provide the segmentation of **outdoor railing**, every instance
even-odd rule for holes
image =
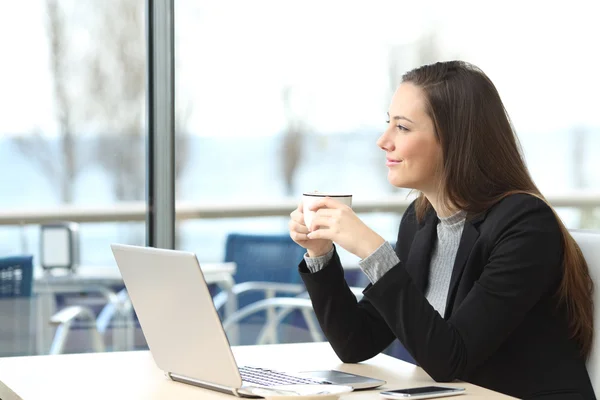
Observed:
[[[69,221],[82,223],[97,222],[127,222],[144,221],[146,216],[146,202],[134,202],[132,203],[119,203],[108,206],[94,206],[90,207],[65,205],[48,208],[35,208],[7,210],[0,211],[0,226],[41,224],[58,221]],[[297,207],[298,198],[272,201],[250,202],[200,202],[190,203],[178,202],[176,206],[176,220],[232,218],[276,216],[287,216]],[[405,210],[412,200],[404,195],[394,195],[372,200],[354,200],[353,209],[358,213],[390,212],[395,213],[401,213]],[[548,201],[555,207],[575,208],[581,210],[592,210],[600,207],[600,192],[575,192],[575,193],[547,196]]]

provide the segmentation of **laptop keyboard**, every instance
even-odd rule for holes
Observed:
[[[239,368],[240,374],[244,382],[264,386],[286,385],[303,384],[328,384],[330,382],[313,380],[314,379],[296,377],[285,373],[261,368],[244,366]]]

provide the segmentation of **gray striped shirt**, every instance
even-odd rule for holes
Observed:
[[[444,315],[451,276],[466,217],[466,212],[460,211],[449,217],[440,218],[437,227],[437,238],[435,242],[430,264],[428,287],[425,294],[428,301],[438,312],[442,316]],[[393,248],[389,242],[385,242],[370,255],[359,262],[359,266],[369,279],[371,283],[375,283],[392,268],[400,262]],[[333,255],[333,249],[328,253],[319,257],[312,258],[305,254],[305,258],[308,269],[313,273],[323,269],[331,259]]]

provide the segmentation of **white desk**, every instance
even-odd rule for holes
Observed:
[[[111,287],[123,285],[123,280],[117,266],[83,266],[77,269],[75,273],[69,273],[63,270],[49,272],[36,265],[34,270],[33,292],[37,294],[39,299],[38,318],[40,328],[36,340],[38,354],[47,354],[54,335],[54,329],[48,322],[56,311],[55,294],[70,293],[97,293],[105,297],[107,301],[116,296]],[[201,269],[208,284],[215,284],[228,294],[227,301],[225,305],[225,315],[229,315],[237,310],[237,299],[232,290],[235,283],[233,276],[236,271],[236,263],[201,263]]]
[[[171,381],[156,367],[148,351],[28,357],[0,359],[0,399],[5,400],[18,400],[124,399],[133,400],[176,399],[180,400],[195,399],[235,399],[233,396]],[[234,347],[235,356],[239,363],[260,364],[267,367],[292,370],[333,368],[384,379],[389,383],[377,390],[354,392],[343,396],[342,399],[380,399],[378,392],[384,388],[388,389],[436,384],[422,369],[389,356],[380,355],[362,364],[342,364],[332,351],[328,343],[296,344]],[[452,382],[451,386],[467,387],[467,394],[456,399],[509,399],[509,397],[469,384]]]
[[[64,271],[53,271],[49,273],[36,266],[34,269],[34,276],[33,291],[37,293],[42,293],[48,291],[55,293],[64,293],[85,291],[88,287],[101,286],[107,287],[123,285],[123,280],[117,266],[82,266],[74,273],[68,273]],[[202,263],[201,266],[205,279],[210,284],[224,284],[224,290],[232,285],[232,277],[236,271],[236,264],[229,262],[227,263]]]

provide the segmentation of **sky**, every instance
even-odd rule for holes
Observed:
[[[316,131],[324,133],[383,128],[389,95],[387,58],[390,46],[404,46],[402,68],[409,69],[419,65],[414,53],[415,44],[430,32],[436,32],[439,59],[460,58],[480,66],[495,83],[518,130],[532,134],[571,129],[575,126],[599,128],[600,58],[597,41],[600,36],[600,25],[596,23],[593,2],[581,1],[559,2],[521,1],[376,1],[364,2],[336,1],[210,1],[176,0],[177,84],[176,102],[190,107],[188,130],[200,136],[265,136],[278,134],[287,124],[281,98],[283,87],[290,87],[293,113]],[[56,133],[56,126],[44,12],[45,0],[0,1],[0,49],[3,61],[0,65],[0,134],[24,134],[37,130],[49,134]],[[74,49],[85,49],[93,40],[81,22],[72,39]],[[71,10],[76,9],[74,0],[62,0],[61,4]],[[78,0],[92,6],[101,0]],[[82,21],[74,11],[70,18]]]

